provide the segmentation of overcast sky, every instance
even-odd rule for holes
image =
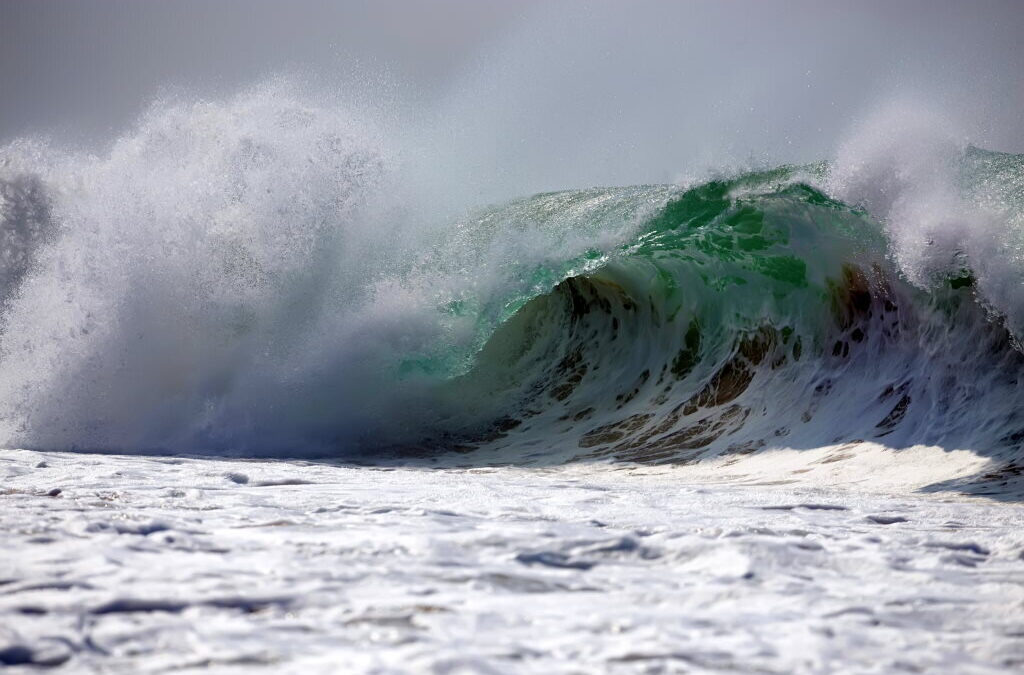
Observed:
[[[691,169],[745,156],[798,161],[825,157],[844,131],[889,97],[911,97],[957,119],[969,140],[995,149],[1024,152],[1024,1],[1009,0],[977,2],[933,0],[823,2],[731,0],[699,1],[545,2],[465,0],[329,2],[325,0],[1,0],[0,5],[0,140],[37,132],[87,145],[101,145],[120,133],[158,93],[170,87],[216,97],[280,72],[310,78],[326,88],[388,91],[421,115],[409,128],[433,126],[435,152],[523,191],[577,184],[671,180]]]
[[[350,76],[355,70],[373,78],[384,74],[429,95],[475,54],[481,45],[513,27],[534,3],[521,1],[437,0],[417,2],[394,0],[1,0],[0,17],[0,138],[40,131],[74,135],[117,132],[163,87],[186,87],[203,93],[230,90],[283,71],[306,71],[325,78]]]

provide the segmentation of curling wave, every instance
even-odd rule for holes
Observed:
[[[340,111],[317,108],[268,86],[224,104],[162,102],[105,156],[82,156],[24,140],[2,149],[3,267],[0,283],[0,446],[296,455],[479,450],[511,461],[597,459],[681,463],[778,447],[803,448],[873,440],[895,448],[921,444],[970,449],[1015,467],[1024,441],[1024,361],[1017,340],[1023,327],[1024,158],[950,144],[895,128],[899,144],[876,129],[895,129],[889,120],[850,140],[832,162],[735,174],[685,186],[646,186],[554,192],[483,210],[456,223],[424,226],[398,197],[400,179],[382,136]]]
[[[980,298],[979,282],[961,251],[927,289],[911,284],[894,263],[885,228],[864,211],[832,199],[811,184],[826,182],[828,166],[781,169],[700,184],[673,196],[628,243],[604,255],[596,270],[568,275],[549,292],[533,298],[497,329],[468,374],[448,384],[459,400],[504,400],[508,409],[521,402],[516,414],[498,419],[485,439],[535,458],[560,447],[563,457],[682,463],[726,455],[747,455],[769,447],[808,448],[873,441],[897,448],[920,444],[974,449],[1011,462],[1020,456],[1023,359],[1008,319]],[[1001,157],[971,149],[968,161],[986,164]]]

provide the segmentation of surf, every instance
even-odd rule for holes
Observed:
[[[816,164],[730,169],[680,184],[562,190],[470,210],[455,220],[420,215],[384,133],[344,109],[319,107],[272,84],[223,102],[162,101],[106,154],[86,155],[26,139],[2,149],[4,267],[0,348],[0,445],[23,448],[338,457],[476,452],[507,462],[616,461],[687,464],[741,458],[767,451],[876,443],[895,450],[923,445],[972,451],[1005,467],[1017,466],[1022,436],[1020,269],[1023,157],[951,143],[931,126],[893,147],[891,115],[853,135],[833,158]]]

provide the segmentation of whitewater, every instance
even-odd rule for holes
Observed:
[[[452,211],[397,139],[356,109],[314,100],[277,80],[222,100],[162,98],[108,149],[93,153],[30,137],[0,148],[0,448],[5,555],[0,558],[0,665],[96,672],[337,672],[339,668],[367,672],[834,672],[1005,672],[1024,664],[1024,538],[1019,531],[1024,465],[1024,157],[966,143],[943,119],[907,101],[895,101],[863,119],[817,164],[726,166],[678,183],[562,189]]]

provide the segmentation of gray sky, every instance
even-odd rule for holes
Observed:
[[[466,0],[434,0],[428,3],[393,0],[2,0],[0,12],[0,139],[30,132],[48,132],[83,139],[117,133],[163,87],[184,87],[204,93],[231,90],[281,71],[304,71],[329,79],[360,73],[373,78],[383,73],[423,94],[442,86],[453,71],[472,57],[482,44],[510,28],[534,3]]]
[[[833,2],[729,0],[599,2],[444,0],[289,1],[267,0],[1,0],[0,5],[0,140],[40,132],[90,146],[101,145],[120,133],[163,88],[180,89],[218,96],[277,73],[298,74],[327,89],[357,88],[401,101],[409,133],[422,154],[435,154],[452,181],[470,182],[485,172],[506,191],[521,192],[577,185],[672,180],[687,172],[743,158],[800,161],[826,157],[846,130],[887,99],[909,96],[955,119],[967,139],[993,149],[1024,152],[1024,2],[1017,0],[965,2],[926,0]]]

